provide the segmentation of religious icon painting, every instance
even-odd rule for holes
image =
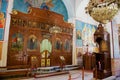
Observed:
[[[31,51],[35,51],[37,48],[37,40],[36,36],[32,35],[31,34],[28,40],[27,49],[27,50]]]
[[[76,33],[76,37],[77,39],[81,39],[82,34],[80,30],[77,30]]]
[[[76,23],[76,47],[80,48],[81,47],[87,45],[91,46],[92,48],[94,45],[94,39],[93,35],[97,27],[98,26],[90,24],[77,20],[76,21],[75,25]]]
[[[0,12],[0,28],[4,28],[5,21],[4,14],[3,12]]]
[[[23,47],[23,35],[21,33],[17,32],[18,33],[14,33],[12,36],[12,49],[17,50],[21,50]]]
[[[71,48],[71,44],[69,40],[67,39],[66,38],[64,45],[64,50],[68,52],[69,52]]]
[[[62,43],[60,39],[58,37],[55,42],[55,49],[57,50],[61,50],[62,48]]]
[[[5,26],[6,13],[7,10],[8,0],[0,0],[0,28],[4,28]]]
[[[32,11],[33,10],[29,8],[31,7],[40,8],[42,10],[49,10],[63,15],[64,16],[64,20],[67,21],[68,21],[68,13],[66,7],[63,2],[62,0],[14,0],[13,6],[13,10],[17,10],[21,12],[27,13],[31,13]],[[0,0],[3,1],[9,1],[7,0]]]
[[[8,2],[8,0],[0,0],[0,41],[3,40],[4,36],[4,30],[5,24],[6,14]]]

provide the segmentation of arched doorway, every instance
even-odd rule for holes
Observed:
[[[52,50],[52,46],[51,42],[47,39],[43,39],[40,45],[40,49],[41,57],[41,67],[45,67],[50,66],[51,62],[50,64],[50,55]]]

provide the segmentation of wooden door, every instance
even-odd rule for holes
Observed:
[[[52,49],[52,45],[50,40],[48,39],[43,39],[41,42],[40,46],[41,58],[41,67],[45,67],[50,66],[51,62],[50,64],[51,59],[50,61],[50,56]]]
[[[46,50],[42,52],[41,57],[41,67],[46,67],[50,66],[50,52],[47,50]]]

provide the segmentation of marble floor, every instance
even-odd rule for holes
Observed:
[[[38,78],[23,78],[11,79],[12,80],[69,80],[69,74],[60,74],[62,75],[57,75],[48,77]],[[82,80],[82,71],[80,70],[71,70],[73,71],[69,71],[71,75],[71,77],[72,79],[70,80]],[[92,80],[93,78],[93,73],[90,71],[85,71],[84,74],[84,80]],[[9,79],[9,80],[10,80],[10,79]]]
[[[93,72],[91,71],[85,71],[84,74],[84,79],[82,79],[82,71],[80,70],[71,70],[73,71],[69,71],[71,75],[71,79],[72,78],[71,80],[94,80],[96,79],[93,79]],[[26,77],[24,78],[18,78],[6,79],[9,80],[69,80],[69,74],[60,74],[62,75],[49,76],[50,77],[36,78],[31,77],[33,78]],[[102,80],[120,80],[120,77],[115,77],[114,76],[110,77]]]

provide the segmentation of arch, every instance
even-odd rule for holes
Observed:
[[[75,4],[74,0],[62,0],[65,5],[66,8],[68,13],[68,17],[69,19],[75,17]]]
[[[64,20],[67,21],[68,19],[68,13],[66,7],[63,2],[62,0],[25,0],[27,1],[23,0],[14,0],[13,7],[13,9],[15,9],[19,11],[27,13],[28,12],[28,8],[32,6],[33,7],[41,8],[43,2],[45,6],[46,5],[47,8],[44,9],[48,9],[52,11],[63,15],[64,16]],[[47,5],[47,3],[48,1],[52,1],[51,5],[53,6]]]
[[[40,44],[40,52],[42,52],[46,50],[48,50],[51,54],[52,50],[52,46],[51,42],[47,39],[43,39]]]

